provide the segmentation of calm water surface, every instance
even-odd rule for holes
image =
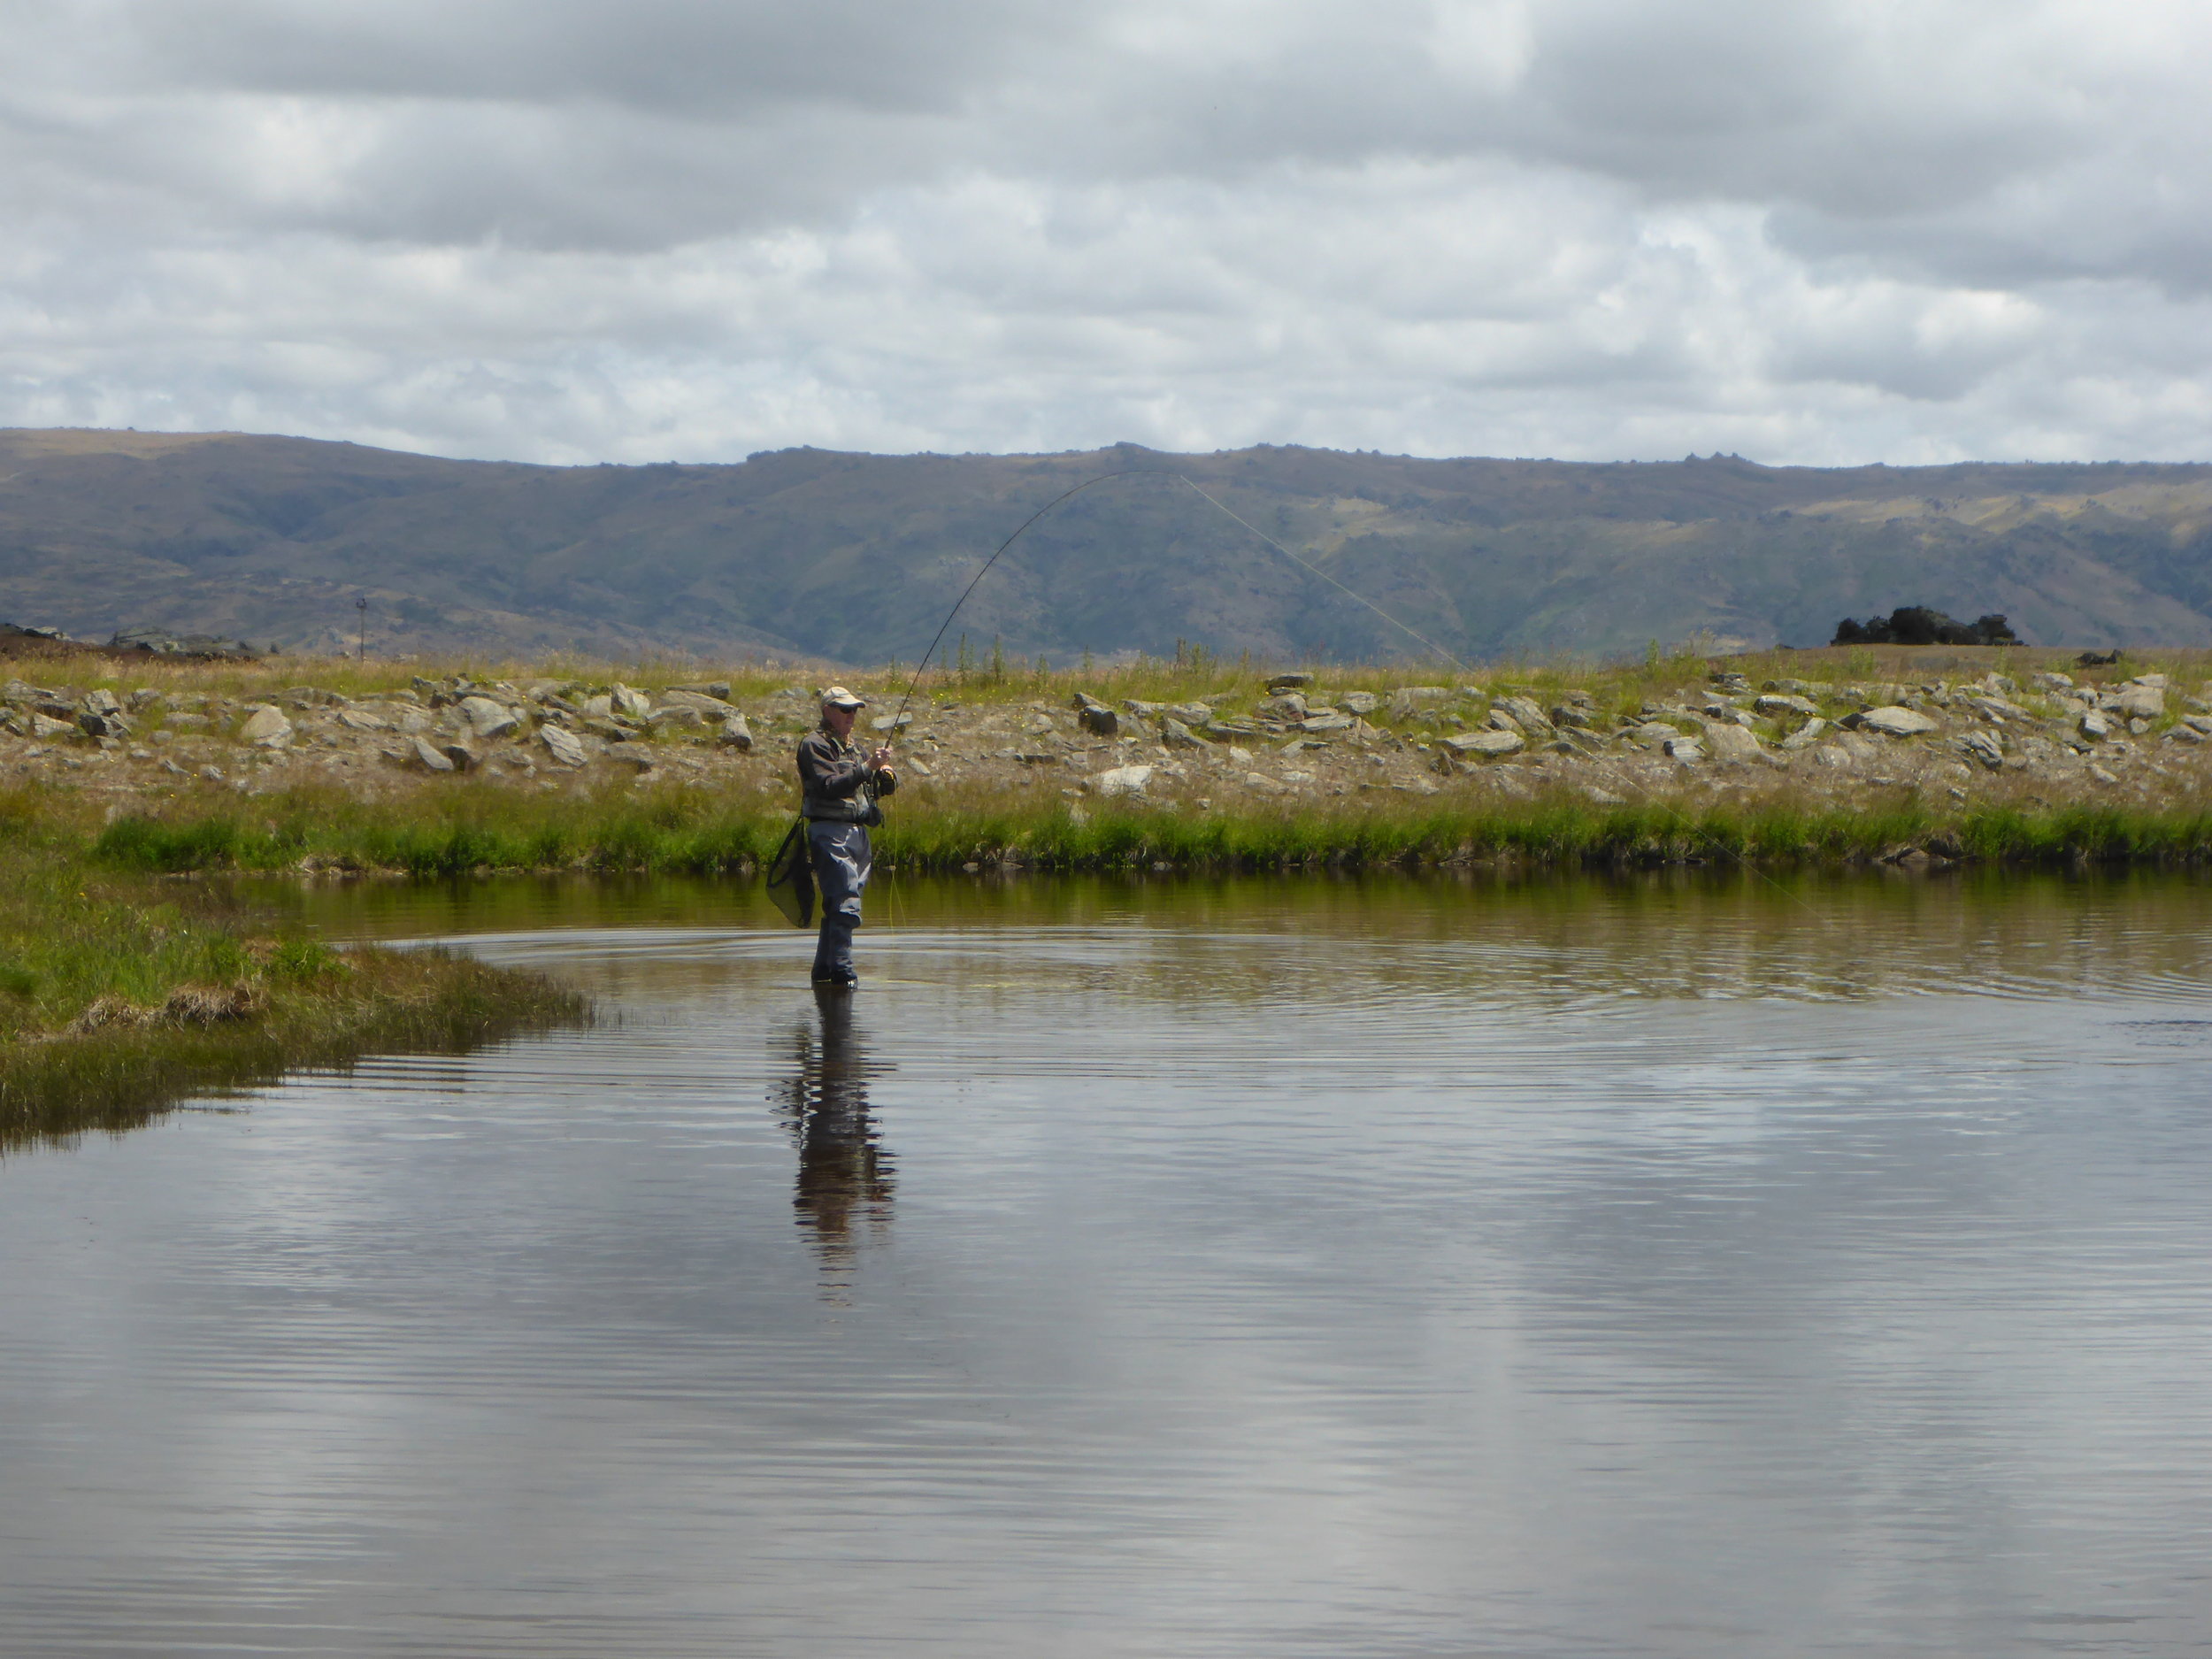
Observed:
[[[733,887],[528,885],[265,893],[343,937],[444,938],[575,979],[603,999],[603,1023],[460,1058],[388,1058],[0,1163],[0,1652],[11,1655],[2206,1655],[2212,1643],[2212,887],[2141,881],[1549,884],[1542,886],[912,884],[875,895],[859,998],[825,1011],[801,983],[810,942]]]

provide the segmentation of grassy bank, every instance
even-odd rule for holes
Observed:
[[[25,810],[19,800],[0,818],[0,1150],[96,1129],[130,1128],[188,1095],[262,1084],[292,1069],[342,1065],[374,1048],[452,1051],[512,1032],[582,1018],[581,1000],[541,979],[438,953],[337,952],[309,936],[268,926],[193,885],[158,881],[87,855],[83,838]]]
[[[1850,864],[1923,852],[1933,859],[2046,866],[2092,862],[2191,864],[2212,861],[2212,806],[1962,803],[1902,789],[1847,807],[1783,795],[1601,804],[1565,788],[1517,799],[1439,800],[1390,793],[1295,804],[1258,802],[1201,811],[1138,803],[1071,801],[1044,788],[960,792],[920,786],[902,792],[876,841],[881,864],[925,872],[1012,865],[1053,872],[1153,869],[1242,872],[1318,867],[1390,868],[1503,859],[1577,868],[1740,861],[1766,864]],[[582,798],[522,795],[487,786],[365,805],[337,791],[306,787],[242,803],[121,817],[93,836],[93,854],[106,866],[150,872],[231,870],[388,872],[429,878],[515,870],[751,874],[790,825],[789,803],[753,790],[673,787],[612,788]]]

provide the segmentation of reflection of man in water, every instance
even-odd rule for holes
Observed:
[[[887,1228],[895,1184],[891,1157],[880,1148],[869,1109],[866,1080],[884,1069],[869,1062],[853,1031],[852,1000],[826,988],[817,995],[820,1033],[803,1025],[793,1036],[797,1071],[778,1087],[800,1154],[794,1203],[799,1226],[810,1233],[825,1270],[849,1269],[858,1241],[854,1236],[856,1226],[879,1237]]]

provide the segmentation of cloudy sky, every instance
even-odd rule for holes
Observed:
[[[795,443],[879,450],[1064,449],[1127,439],[1171,449],[1293,442],[1399,452],[1665,458],[1719,449],[1771,462],[2212,457],[2212,7],[2161,0],[0,0],[0,424],[283,431],[458,455],[557,461],[722,459]]]

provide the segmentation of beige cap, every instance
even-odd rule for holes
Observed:
[[[854,709],[867,707],[866,700],[856,695],[841,685],[833,685],[824,689],[819,696],[822,705]]]

